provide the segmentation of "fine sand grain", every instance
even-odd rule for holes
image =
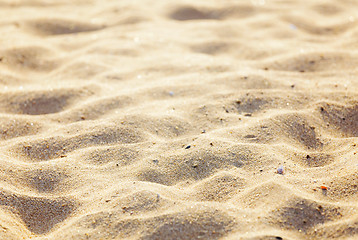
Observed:
[[[138,0],[2,0],[0,20],[0,239],[164,239],[241,239],[245,240],[314,239],[358,239],[358,51],[358,1],[354,0],[200,0],[196,1]]]

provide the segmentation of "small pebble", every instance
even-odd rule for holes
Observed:
[[[187,149],[188,149],[192,146],[189,145],[184,148]]]
[[[292,30],[297,30],[297,26],[293,24],[291,24],[289,25]]]
[[[195,161],[192,165],[193,168],[197,168],[198,167],[198,163],[196,162]]]
[[[284,170],[283,166],[279,166],[277,170],[278,175],[279,174],[283,174],[282,175],[284,174]]]
[[[170,96],[174,96],[174,92],[172,91],[170,91],[169,94]]]

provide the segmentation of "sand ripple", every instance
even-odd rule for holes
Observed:
[[[82,0],[53,2],[42,0],[21,0],[0,2],[5,14],[0,17],[2,40],[0,52],[0,215],[0,239],[256,239],[358,239],[357,172],[358,131],[357,56],[357,3],[353,1],[281,1],[275,0],[227,1],[86,1]],[[282,165],[283,175],[276,172]]]

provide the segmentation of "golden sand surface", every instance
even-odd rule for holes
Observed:
[[[146,239],[241,239],[245,240],[314,239],[358,239],[358,90],[358,0],[199,0],[195,1],[137,0],[0,0],[0,35],[0,239]]]

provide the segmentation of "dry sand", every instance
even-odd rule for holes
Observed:
[[[312,239],[358,239],[358,144],[358,56],[358,2],[354,0],[305,1],[295,0],[217,0],[213,1],[119,0],[2,0],[0,20],[1,45],[0,52],[0,180],[0,239],[243,239],[247,240]],[[282,165],[283,175],[276,172]]]

